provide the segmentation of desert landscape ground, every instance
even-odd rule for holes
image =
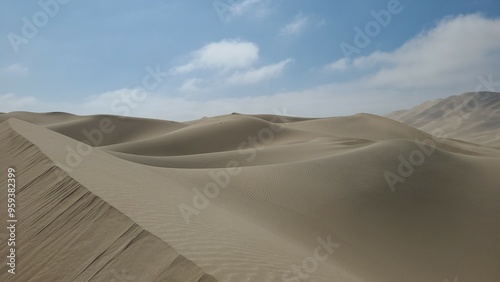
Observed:
[[[0,114],[1,187],[8,187],[7,170],[13,167],[16,181],[16,276],[8,274],[9,264],[1,263],[0,281],[316,281],[385,282],[500,281],[500,93],[482,92],[464,94],[426,103],[409,110],[395,112],[385,117],[368,114],[327,118],[305,118],[271,115],[231,114],[184,122],[104,115],[80,116],[64,113],[15,112]],[[4,260],[11,253],[9,245],[1,243],[0,252]],[[2,243],[9,238],[10,229],[0,228]],[[1,192],[0,202],[7,203],[7,193]],[[8,218],[7,209],[1,208],[1,219]]]

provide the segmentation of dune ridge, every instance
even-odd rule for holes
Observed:
[[[18,119],[24,116],[18,113],[14,119],[11,114],[0,115],[12,130],[33,144],[47,157],[46,162],[54,164],[76,182],[192,263],[188,268],[202,269],[205,274],[197,273],[221,281],[374,281],[438,281],[457,276],[466,281],[499,281],[500,247],[497,243],[500,233],[500,174],[500,149],[443,138],[436,138],[427,133],[387,118],[366,114],[345,117],[318,119],[295,118],[270,115],[247,115],[235,114],[181,123],[109,116],[73,117],[66,121],[64,115],[41,114],[44,121],[35,126],[36,114],[28,114],[25,122]],[[77,150],[81,135],[77,131],[90,130],[106,118],[116,122],[116,130],[112,137],[103,136],[104,143],[96,146],[74,166],[68,163],[68,149]],[[417,152],[423,155],[422,163],[412,166],[413,172],[391,188],[385,176],[389,172],[397,175],[403,159],[407,163]],[[335,247],[325,261],[318,261],[314,271],[306,271],[320,240],[334,242]],[[201,196],[210,183],[219,187],[216,195],[203,201]],[[187,219],[180,209],[181,204],[196,209]],[[226,168],[229,162],[237,163],[238,173],[230,174]],[[429,142],[437,146],[430,151]],[[34,160],[33,165],[39,166],[40,160]]]
[[[93,194],[58,167],[34,145],[11,128],[7,121],[0,125],[0,143],[2,154],[1,170],[6,172],[8,163],[18,171],[18,183],[17,244],[17,272],[15,276],[7,273],[7,265],[3,264],[0,268],[0,280],[5,281],[114,281],[166,281],[217,281],[212,277],[206,274],[196,265],[181,255],[173,248],[141,227],[112,206]],[[1,244],[0,253],[7,253],[7,245]],[[1,193],[0,201],[6,202],[6,193]],[[6,210],[2,209],[1,213],[2,219],[7,217]],[[2,228],[0,236],[7,236],[6,229]],[[6,182],[2,180],[2,186],[6,186]]]

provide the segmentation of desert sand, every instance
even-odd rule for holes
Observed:
[[[0,268],[0,281],[320,281],[385,282],[460,281],[500,281],[500,150],[488,142],[482,144],[435,137],[428,133],[388,118],[368,114],[318,119],[263,115],[232,114],[186,122],[180,122],[101,115],[79,116],[62,113],[13,112],[0,115],[1,187],[7,187],[6,172],[8,167],[16,168],[17,190],[17,266],[15,275],[8,274],[5,262]],[[471,136],[484,141],[488,130],[484,129]],[[7,244],[1,243],[0,252],[5,261],[8,251]],[[8,238],[6,227],[1,227],[1,238]],[[1,208],[1,219],[6,219],[6,208]],[[0,201],[5,204],[7,195],[2,191]]]
[[[479,91],[477,92],[468,92],[461,95],[451,96],[447,98],[429,101],[408,110],[402,110],[391,113],[388,117],[412,126],[424,131],[445,137],[492,146],[500,148],[500,92],[495,92]]]

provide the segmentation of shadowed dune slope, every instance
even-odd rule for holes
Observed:
[[[199,275],[193,279],[216,279],[220,281],[294,281],[401,282],[443,281],[457,277],[465,281],[500,281],[500,173],[500,150],[471,143],[435,138],[425,132],[386,118],[366,114],[328,119],[294,119],[268,115],[251,116],[235,114],[188,122],[153,130],[159,121],[152,121],[153,127],[131,132],[126,138],[115,135],[108,145],[85,150],[78,157],[71,153],[85,148],[69,135],[65,136],[48,128],[12,118],[2,125],[2,138],[8,140],[15,135],[30,142],[43,158],[28,158],[20,172],[19,181],[31,182],[43,175],[49,189],[77,186],[104,203],[125,218],[114,223],[131,221],[169,250],[158,256],[175,257],[190,263],[172,263],[168,269]],[[136,259],[122,261],[116,266],[134,270],[134,263],[144,260],[139,254]],[[30,154],[30,149],[7,150],[11,154]],[[59,217],[74,225],[71,216],[78,216],[79,212]],[[68,184],[53,180],[61,171]],[[86,245],[97,246],[111,240],[106,238]],[[93,116],[91,124],[98,124],[102,116]],[[321,260],[313,258],[319,245]],[[121,132],[126,132],[127,122],[123,120]],[[320,242],[333,241],[326,249]],[[62,193],[54,189],[53,198]],[[74,131],[83,128],[74,124]],[[146,128],[148,120],[141,120]]]
[[[118,210],[96,196],[58,167],[34,145],[9,127],[8,121],[0,124],[1,171],[7,171],[7,166],[16,168],[17,174],[17,236],[17,266],[15,275],[7,273],[7,264],[0,266],[0,281],[216,281],[166,243],[141,227]],[[0,253],[7,254],[7,244],[1,244]],[[2,228],[0,234],[3,239],[7,237],[6,228]],[[1,193],[0,202],[6,202],[6,193]],[[1,209],[1,218],[7,218],[6,209]],[[2,187],[6,187],[6,180],[2,178]]]

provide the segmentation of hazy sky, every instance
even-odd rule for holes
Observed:
[[[256,0],[101,1],[61,0],[21,1],[7,0],[0,3],[0,111],[61,111],[83,114],[104,113],[185,120],[234,112],[251,113],[283,113],[300,116],[336,116],[366,112],[381,114],[413,106],[423,101],[479,89],[500,90],[500,0],[470,1],[393,0],[387,1],[354,0],[350,1]]]

